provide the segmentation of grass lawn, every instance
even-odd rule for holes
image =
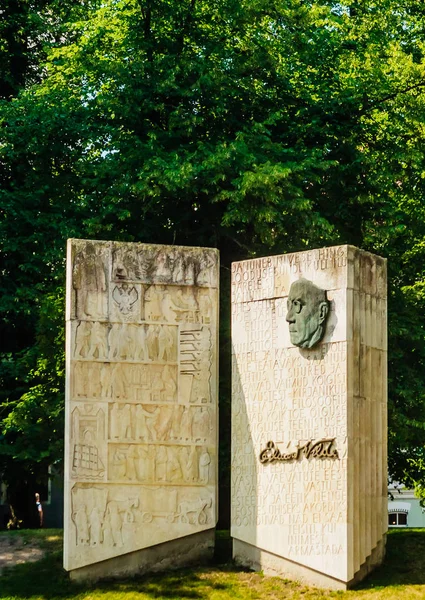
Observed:
[[[182,570],[130,579],[118,582],[106,582],[90,585],[72,584],[62,569],[61,532],[57,530],[48,530],[16,532],[0,532],[0,545],[2,536],[23,536],[23,544],[34,545],[34,540],[47,551],[46,557],[36,562],[18,565],[5,569],[0,577],[0,600],[149,600],[153,599],[178,600],[318,600],[335,597],[339,600],[425,600],[425,530],[398,530],[389,532],[385,564],[356,589],[346,592],[327,592],[271,577],[238,569],[229,560],[229,542],[223,534],[219,534],[217,544],[219,559],[213,566]]]

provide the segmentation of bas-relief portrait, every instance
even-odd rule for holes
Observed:
[[[357,250],[351,263],[346,259],[340,264],[326,256],[315,264],[307,264],[311,254],[303,253],[297,270],[285,268],[293,257],[271,257],[275,265],[282,258],[281,277],[270,293],[263,288],[252,295],[249,285],[253,270],[248,262],[234,267],[233,283],[237,284],[236,274],[243,283],[233,286],[233,313],[238,326],[232,332],[234,343],[232,406],[232,536],[236,541],[233,550],[237,563],[277,571],[278,557],[282,557],[282,572],[287,573],[288,561],[345,582],[349,581],[375,550],[382,535],[380,528],[386,521],[379,516],[382,491],[385,487],[385,441],[377,448],[370,432],[382,431],[385,422],[384,385],[376,384],[385,373],[376,349],[368,348],[365,352],[367,359],[360,369],[349,369],[351,359],[360,362],[352,346],[346,343],[355,326],[368,330],[368,318],[380,319],[374,312],[374,300],[367,301],[370,287],[364,287],[362,276],[350,280],[351,275],[363,272]],[[333,335],[338,312],[345,317],[349,309],[366,318],[346,320],[337,335]],[[351,393],[363,381],[365,391],[360,403]],[[346,293],[353,280],[359,287],[358,296]],[[367,495],[362,493],[365,477],[372,482]],[[303,272],[311,273],[311,281],[301,278],[294,280]],[[272,340],[270,351],[265,352],[263,339]],[[257,353],[251,351],[249,344],[263,344]],[[268,371],[273,373],[275,379],[268,380]],[[276,487],[271,483],[277,472]],[[354,420],[347,418],[351,410]],[[271,329],[275,323],[281,329]]]
[[[288,311],[286,317],[288,323],[291,343],[301,348],[312,348],[321,341],[324,335],[326,322],[329,312],[329,302],[326,296],[326,291],[321,289],[313,283],[302,278],[291,284],[288,299]]]

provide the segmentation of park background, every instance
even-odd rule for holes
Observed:
[[[0,15],[0,471],[8,502],[27,526],[36,523],[34,491],[47,491],[49,469],[60,474],[63,457],[65,244],[68,237],[218,247],[221,254],[220,399],[220,526],[228,525],[230,418],[230,267],[231,261],[339,244],[351,244],[388,258],[389,290],[389,476],[424,495],[425,365],[425,5],[415,0],[336,1],[273,0],[3,0]]]

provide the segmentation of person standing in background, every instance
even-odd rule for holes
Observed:
[[[43,511],[42,504],[40,498],[40,496],[38,492],[36,492],[35,495],[35,499],[38,513],[39,519],[39,527],[42,528],[43,526]]]

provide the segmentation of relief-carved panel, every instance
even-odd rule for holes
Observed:
[[[385,394],[385,347],[382,334],[386,329],[386,315],[378,308],[385,299],[385,260],[348,246],[341,246],[241,262],[232,264],[232,535],[244,548],[255,547],[343,582],[351,581],[378,546],[386,529],[385,488],[386,475]],[[265,568],[268,561],[252,552],[253,561]],[[247,559],[242,552],[234,558]]]
[[[123,549],[134,546],[140,540],[144,547],[150,544],[149,536],[153,534],[158,539],[165,542],[168,538],[167,533],[172,524],[180,526],[185,535],[196,532],[200,526],[213,527],[215,522],[214,509],[214,488],[206,488],[202,493],[197,495],[188,487],[173,487],[130,485],[123,487],[116,485],[103,485],[75,484],[71,491],[70,509],[71,513],[70,532],[70,543],[76,547],[84,563],[91,554],[90,548],[96,548],[96,553],[101,561],[117,553],[115,549]]]
[[[214,427],[214,419],[210,408],[203,406],[187,406],[180,404],[135,404],[114,402],[109,404],[110,409],[109,416],[110,427],[109,436],[110,441],[140,441],[148,442],[172,441],[188,443],[212,443],[215,434]]]
[[[71,285],[75,293],[74,306],[74,313],[77,318],[107,318],[107,313],[108,309],[107,302],[108,281],[107,276],[107,265],[105,259],[105,248],[100,246],[93,242],[85,244],[75,255],[72,265],[72,280]]]
[[[213,459],[214,453],[205,446],[200,446],[153,444],[144,445],[136,444],[109,444],[108,471],[110,481],[137,481],[155,484],[163,483],[176,484],[200,484],[204,485],[214,483],[214,470]]]
[[[70,433],[71,445],[71,455],[70,459],[72,464],[71,473],[73,478],[87,480],[85,479],[103,480],[106,473],[106,458],[107,454],[105,429],[106,425],[105,408],[92,404],[76,405],[71,412],[71,429]]]
[[[177,339],[178,329],[175,325],[134,323],[107,323],[96,321],[83,320],[76,323],[73,357],[80,360],[87,359],[145,362],[177,362]]]
[[[208,249],[149,246],[139,249],[135,244],[133,249],[129,244],[116,244],[112,253],[112,276],[114,281],[140,282],[148,284],[175,284],[184,286],[209,287],[217,287],[218,283],[217,260],[217,254],[215,250]]]
[[[65,566],[68,570],[214,527],[216,520],[217,448],[217,353],[218,259],[214,250],[72,240],[69,244],[67,296],[67,418],[65,516]]]

